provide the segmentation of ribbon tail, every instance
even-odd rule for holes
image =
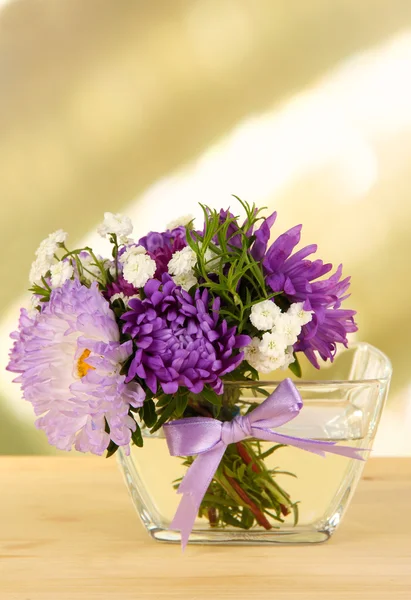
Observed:
[[[184,550],[188,542],[189,536],[193,528],[201,503],[222,458],[226,449],[226,445],[221,442],[209,451],[199,454],[188,470],[178,489],[178,493],[183,495],[174,517],[169,527],[171,529],[180,530],[181,536],[182,549]]]
[[[193,496],[187,493],[188,494],[183,494],[176,512],[172,521],[168,529],[177,530],[181,531],[181,543],[183,552],[186,546],[198,512],[198,508],[195,503]]]
[[[315,440],[290,436],[271,431],[264,428],[253,427],[253,433],[255,437],[265,441],[271,441],[296,447],[319,455],[324,457],[327,452],[358,460],[365,460],[361,453],[370,451],[370,449],[363,449],[347,446],[338,446],[336,441]]]

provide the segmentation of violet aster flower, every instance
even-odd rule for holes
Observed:
[[[174,252],[182,249],[187,246],[186,239],[186,228],[181,226],[174,229],[165,231],[161,233],[157,232],[151,232],[146,236],[140,239],[138,244],[144,247],[152,258],[156,261],[157,267],[154,277],[161,280],[163,273],[167,273],[167,266]]]
[[[259,227],[254,232],[254,228],[252,225],[245,233],[246,237],[249,238],[254,237],[254,241],[251,245],[250,250],[252,256],[258,263],[262,259],[266,251],[269,239],[270,239],[270,230],[276,219],[277,213],[275,212],[263,220]],[[236,223],[232,222],[228,227],[227,236],[230,245],[241,249],[243,245],[243,239],[241,234],[236,232],[241,228]],[[220,210],[219,216],[222,223],[229,218],[233,218],[235,216],[229,210]]]
[[[128,382],[136,376],[144,380],[154,394],[160,384],[165,393],[175,393],[181,385],[196,393],[200,393],[207,384],[221,395],[223,388],[221,377],[235,369],[243,359],[243,353],[235,350],[250,344],[250,337],[236,334],[236,327],[229,328],[225,320],[219,320],[220,299],[215,299],[210,309],[208,292],[197,290],[194,298],[175,284],[168,275],[164,273],[161,284],[158,280],[152,280],[147,283],[144,290],[146,296],[145,300],[133,299],[129,302],[131,310],[123,315],[124,324],[123,331],[133,337],[137,350],[129,369]]]
[[[276,220],[277,215],[276,211],[269,216],[263,220],[260,226],[254,233],[255,240],[251,248],[251,253],[253,257],[257,262],[261,261],[265,254],[270,237],[271,232],[271,228]]]
[[[335,273],[328,278],[322,279],[332,268],[331,264],[326,264],[321,260],[310,261],[306,258],[317,250],[317,245],[310,245],[293,254],[293,250],[300,240],[301,230],[301,224],[294,227],[277,238],[268,250],[263,259],[263,265],[266,275],[266,283],[274,292],[283,291],[290,303],[303,302],[305,310],[314,310],[312,321],[303,327],[298,343],[293,347],[297,351],[303,351],[314,366],[320,368],[315,354],[316,350],[323,360],[333,360],[336,350],[336,343],[347,345],[347,333],[356,331],[357,327],[354,321],[355,311],[341,309],[341,303],[348,297],[346,293],[349,287],[350,277],[341,280],[342,272],[341,264]]]
[[[13,333],[14,344],[7,369],[20,375],[16,380],[21,385],[25,399],[32,403],[37,417],[36,426],[47,434],[49,443],[63,450],[69,450],[74,446],[78,451],[102,454],[111,440],[128,451],[128,445],[136,425],[129,413],[130,406],[142,407],[145,395],[141,386],[136,382],[125,383],[125,376],[120,374],[120,368],[132,352],[132,342],[119,343],[119,330],[113,313],[94,282],[89,289],[77,280],[70,280],[51,293],[50,300],[41,312],[31,318],[23,308],[20,318],[19,330]],[[110,429],[110,434],[106,433],[106,422]]]
[[[243,243],[242,235],[236,232],[241,228],[235,222],[231,222],[228,226],[227,231],[227,239],[230,246],[240,248],[242,247]],[[227,221],[227,219],[233,219],[234,215],[228,210],[221,209],[219,215],[220,224]],[[215,243],[218,243],[218,240],[216,236]]]

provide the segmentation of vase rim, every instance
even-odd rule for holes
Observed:
[[[383,365],[382,375],[378,377],[374,377],[353,379],[349,378],[345,379],[326,379],[320,380],[298,379],[294,380],[297,386],[304,385],[315,386],[346,385],[355,386],[369,384],[385,384],[390,381],[392,373],[392,365],[390,360],[386,354],[374,346],[366,342],[357,342],[350,345],[345,351],[354,350],[360,350],[369,352],[380,358]],[[266,385],[278,385],[284,378],[279,379],[262,379],[255,381],[224,380],[224,386],[240,385],[244,387],[260,387]]]

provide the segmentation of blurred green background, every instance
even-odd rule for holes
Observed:
[[[237,0],[115,0],[0,0],[0,194],[1,306],[0,453],[50,453],[42,434],[34,430],[32,414],[3,368],[7,361],[8,339],[25,292],[29,267],[38,244],[51,230],[65,228],[74,244],[94,231],[105,210],[122,211],[133,217],[137,233],[160,228],[181,214],[196,213],[197,200],[227,207],[232,193],[279,210],[276,233],[302,221],[305,243],[318,242],[323,259],[344,263],[346,273],[353,276],[351,305],[359,311],[359,338],[378,346],[392,358],[395,372],[391,396],[376,445],[379,453],[410,454],[411,394],[409,338],[411,334],[410,297],[411,179],[411,3],[403,0],[311,0],[307,1]]]

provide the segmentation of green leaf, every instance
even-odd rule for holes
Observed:
[[[254,517],[252,513],[248,508],[244,507],[242,513],[241,521],[241,525],[243,529],[249,529],[253,526],[254,522]]]
[[[143,406],[143,418],[144,422],[149,429],[154,426],[157,420],[156,408],[153,399],[145,399]]]
[[[244,365],[245,371],[243,372],[249,372],[252,380],[254,381],[258,381],[259,379],[259,374],[257,370],[253,367],[245,360],[244,359],[242,365]]]
[[[156,404],[157,408],[161,408],[165,406],[169,403],[173,396],[169,394],[161,394],[157,399],[157,400]]]
[[[243,528],[241,521],[236,519],[232,516],[230,512],[224,510],[223,515],[223,521],[228,525],[239,528]]]
[[[176,408],[175,413],[178,418],[182,417],[187,406],[188,402],[188,394],[178,394],[176,398]]]
[[[156,432],[157,430],[161,428],[164,423],[172,416],[176,408],[176,398],[174,397],[173,396],[169,403],[164,409],[158,419],[156,424],[150,431],[151,434]]]
[[[237,480],[238,478],[241,483],[243,481],[247,466],[244,462],[237,470],[236,474]]]
[[[272,454],[277,450],[283,447],[287,447],[286,446],[285,444],[279,444],[272,446],[272,447],[257,457],[261,460],[263,460]]]
[[[299,513],[298,502],[297,502],[291,505],[291,507],[293,512],[294,520],[294,525],[295,527],[298,523],[299,519]]]
[[[286,475],[290,476],[294,478],[297,478],[297,475],[291,472],[283,470],[279,470],[275,469],[273,472],[274,475],[280,475],[278,474]]]
[[[116,443],[111,440],[110,441],[107,450],[106,458],[110,458],[111,456],[115,454],[119,447]]]
[[[141,430],[138,424],[136,422],[136,431],[132,432],[132,440],[135,445],[139,447],[143,447],[144,441],[143,443],[143,438],[141,432]]]
[[[225,473],[229,476],[233,478],[236,478],[236,473],[233,471],[227,466],[225,466]]]
[[[295,352],[293,354],[295,361],[289,365],[289,368],[294,375],[299,378],[301,378],[302,374],[302,372],[300,364],[297,356]]]
[[[270,392],[267,392],[269,391],[263,388],[259,387],[257,388],[253,388],[262,395],[266,397],[270,396]]]
[[[272,519],[278,521],[276,522],[284,523],[284,519],[278,515],[282,513],[277,514],[273,514],[273,513],[267,510],[265,510],[265,513],[272,518]]]
[[[203,503],[207,505],[214,506],[212,505],[220,506],[224,506],[228,507],[232,506],[232,501],[221,498],[211,494],[206,493],[203,499]]]
[[[213,405],[220,406],[222,405],[222,395],[218,395],[212,390],[206,387],[205,386],[203,390],[199,396],[204,398]]]
[[[127,375],[132,361],[132,356],[130,356],[122,366],[120,372],[121,375]]]

